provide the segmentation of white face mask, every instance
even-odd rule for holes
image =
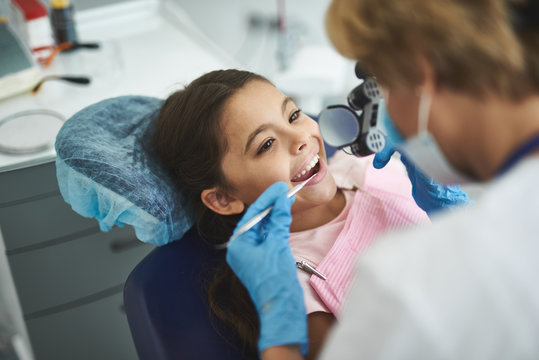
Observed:
[[[439,183],[447,185],[468,183],[472,180],[456,170],[448,161],[441,150],[434,137],[427,131],[431,102],[431,96],[422,92],[420,98],[418,116],[418,134],[408,139],[398,145],[399,151],[412,161],[424,174],[430,177]]]

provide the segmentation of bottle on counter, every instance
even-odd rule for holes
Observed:
[[[62,43],[69,42],[73,44],[77,43],[76,25],[75,23],[73,6],[69,0],[51,0],[50,5],[50,20],[54,38],[57,45]]]

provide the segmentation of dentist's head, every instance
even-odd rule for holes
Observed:
[[[376,77],[388,95],[387,106],[397,132],[406,139],[401,148],[426,174],[445,182],[458,182],[466,178],[485,181],[497,175],[515,148],[539,132],[539,46],[538,1],[470,0],[439,1],[406,0],[333,0],[327,15],[328,34],[335,47],[344,55],[355,60],[369,73]]]

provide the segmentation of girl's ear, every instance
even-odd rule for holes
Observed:
[[[204,205],[213,211],[219,214],[224,215],[230,215],[239,214],[243,212],[245,208],[245,204],[240,200],[223,193],[214,187],[215,188],[206,189],[202,191],[201,195],[201,199]]]

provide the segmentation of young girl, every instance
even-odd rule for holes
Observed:
[[[284,95],[266,79],[250,72],[235,70],[222,70],[205,74],[168,98],[164,104],[155,127],[153,142],[159,156],[178,184],[192,201],[198,230],[204,239],[216,245],[227,241],[244,211],[267,187],[278,181],[285,181],[291,188],[316,173],[315,177],[298,193],[292,207],[291,248],[298,264],[298,275],[304,289],[309,327],[309,355],[315,356],[339,311],[350,281],[355,259],[376,235],[387,229],[427,221],[427,215],[416,206],[411,196],[411,187],[402,167],[389,166],[382,170],[374,170],[370,164],[371,159],[358,159],[338,152],[329,167],[318,124],[298,109],[291,98]],[[223,258],[208,289],[210,306],[216,316],[235,331],[247,355],[256,354],[259,327],[257,314],[246,291],[227,265]],[[312,273],[315,267],[321,277]],[[334,177],[330,168],[339,176]]]

